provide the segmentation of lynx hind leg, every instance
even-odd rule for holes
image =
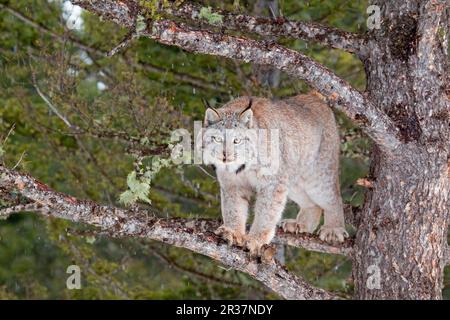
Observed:
[[[330,188],[328,193],[323,191],[320,194],[312,195],[311,196],[324,211],[324,223],[319,230],[319,238],[324,241],[331,242],[342,242],[349,236],[345,228],[344,216],[343,209],[342,200],[339,194],[339,188],[337,191]]]
[[[281,226],[283,231],[293,233],[313,233],[317,228],[320,222],[321,215],[323,210],[317,206],[307,208],[301,208],[298,214],[296,219],[286,219],[281,222]]]
[[[319,231],[319,238],[324,241],[331,242],[343,242],[349,235],[345,229],[345,225],[343,209],[342,202],[340,196],[333,205],[324,207],[324,223],[321,227]]]
[[[331,242],[344,242],[345,238],[349,236],[347,232],[344,227],[331,227],[324,225],[320,228],[319,233],[319,237],[322,241]]]
[[[320,221],[321,214],[322,210],[312,200],[305,191],[303,187],[299,185],[292,188],[289,192],[289,196],[300,208],[299,212],[296,219],[286,219],[281,221],[280,225],[282,229],[286,232],[295,233],[304,233],[302,232],[312,233],[317,227]]]
[[[296,221],[297,219],[298,228],[300,233],[304,232],[308,233],[312,233],[316,230],[319,225],[321,216],[322,216],[322,210],[320,207],[316,206],[314,207],[301,209],[298,215]]]

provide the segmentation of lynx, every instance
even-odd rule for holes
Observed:
[[[342,199],[341,200],[338,174],[339,164],[339,137],[333,113],[330,108],[317,97],[312,95],[300,95],[279,101],[272,101],[264,98],[248,97],[241,97],[229,102],[219,109],[208,107],[205,113],[204,126],[202,133],[202,148],[203,162],[214,166],[220,186],[223,225],[215,231],[231,244],[247,247],[253,255],[261,255],[261,248],[272,241],[279,222],[284,232],[301,233],[313,233],[318,228],[323,211],[325,221],[318,231],[320,239],[331,242],[342,242],[348,235],[345,229]],[[295,219],[280,220],[288,198],[298,204],[300,211]],[[276,139],[267,139],[262,143],[255,131],[262,129],[278,133],[278,149],[274,153],[268,146]],[[260,161],[260,149],[270,150],[269,160],[278,164],[271,170],[264,169]],[[254,219],[248,234],[246,230],[250,199],[255,194]]]

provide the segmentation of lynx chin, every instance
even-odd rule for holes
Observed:
[[[270,243],[274,236],[277,224],[280,223],[284,231],[296,233],[313,233],[318,228],[323,211],[324,223],[318,231],[320,239],[331,242],[342,242],[348,235],[345,230],[343,208],[340,192],[338,172],[339,168],[339,147],[340,141],[333,113],[330,108],[317,97],[310,95],[299,95],[280,101],[272,101],[267,99],[254,97],[241,97],[230,102],[217,110],[208,106],[205,114],[204,127],[201,134],[203,162],[214,166],[220,184],[223,225],[215,232],[223,237],[231,244],[247,247],[253,255],[259,255],[263,245]],[[276,153],[269,146],[275,139],[267,139],[262,143],[253,129],[264,129],[270,133],[274,130],[280,134]],[[295,219],[280,220],[288,198],[297,203],[301,209]],[[261,149],[269,150],[269,162],[278,161],[276,168],[271,174],[264,172],[260,159]],[[250,200],[253,195],[257,196],[254,207],[255,216],[249,232],[245,233]]]

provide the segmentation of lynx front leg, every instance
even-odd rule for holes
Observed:
[[[243,194],[243,190],[239,190],[236,188],[228,188],[227,190],[221,189],[221,203],[222,215],[224,224],[217,229],[215,233],[223,238],[231,245],[244,246],[245,229],[248,211],[248,204],[247,195]]]
[[[270,184],[258,192],[255,205],[255,217],[248,236],[247,239],[246,245],[252,255],[261,256],[261,249],[263,245],[270,243],[274,236],[276,228],[276,226],[280,219],[286,203],[287,197],[287,186],[283,179],[282,181],[277,181]]]

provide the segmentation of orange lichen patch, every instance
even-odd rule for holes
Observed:
[[[51,191],[50,187],[49,187],[45,184],[42,183],[38,181],[35,181],[35,183],[37,186],[39,190],[46,191]]]
[[[339,94],[335,92],[334,92],[330,94],[329,99],[334,100],[338,99],[339,98]]]
[[[71,204],[75,204],[77,203],[77,199],[71,196],[66,196],[65,199],[67,201],[71,203]]]
[[[371,188],[373,187],[373,183],[372,181],[365,178],[359,178],[358,180],[357,178],[356,184],[360,186],[366,187],[367,188]]]
[[[173,33],[177,32],[178,30],[178,28],[175,23],[172,22],[169,28],[169,31]]]
[[[310,93],[315,96],[324,101],[326,100],[325,96],[324,96],[319,92],[316,90],[312,90]]]
[[[17,187],[19,190],[23,190],[25,188],[25,184],[22,180],[18,179],[15,183]]]

